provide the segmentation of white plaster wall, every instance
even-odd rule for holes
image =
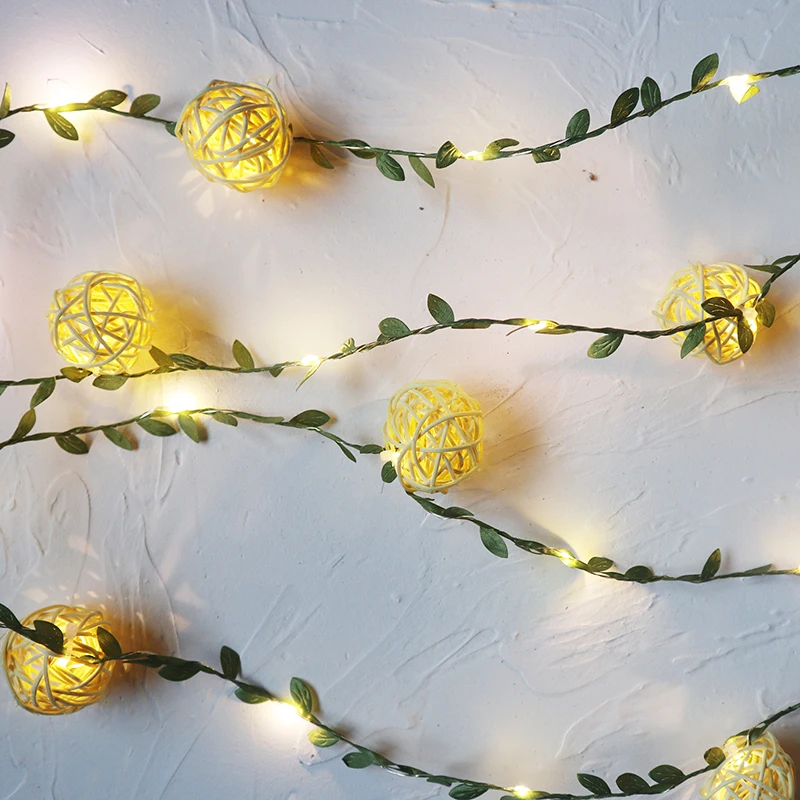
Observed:
[[[105,604],[125,642],[213,662],[223,642],[242,652],[246,675],[281,693],[296,674],[317,688],[325,718],[407,764],[504,783],[576,791],[576,771],[641,772],[663,762],[696,769],[706,748],[798,698],[799,583],[789,578],[683,585],[619,586],[514,551],[506,562],[487,554],[472,527],[430,518],[380,477],[377,458],[346,462],[334,445],[302,433],[243,424],[237,430],[212,426],[205,444],[142,437],[133,454],[96,439],[89,457],[70,457],[48,442],[0,452],[0,600],[23,614],[54,601]],[[701,96],[565,152],[561,163],[537,166],[527,159],[457,166],[437,174],[436,192],[414,178],[395,185],[355,158],[325,173],[298,147],[287,177],[272,191],[242,196],[211,185],[192,172],[179,143],[151,125],[93,114],[72,115],[82,141],[59,141],[37,115],[21,115],[8,122],[19,138],[0,154],[0,362],[3,377],[53,374],[62,365],[50,346],[45,315],[52,290],[85,269],[132,272],[153,289],[168,322],[154,343],[218,360],[237,336],[264,362],[334,351],[344,339],[370,340],[384,315],[423,324],[427,292],[443,295],[460,315],[549,317],[563,321],[645,327],[670,274],[690,260],[754,262],[796,251],[800,78],[767,81],[758,97],[739,108],[724,90]],[[315,406],[336,415],[335,432],[360,441],[378,440],[386,398],[416,376],[450,378],[481,399],[488,414],[485,470],[446,498],[506,528],[573,550],[680,572],[697,570],[715,546],[724,549],[724,568],[799,564],[798,276],[789,275],[773,291],[779,319],[744,360],[723,369],[697,358],[680,361],[674,343],[629,341],[605,362],[584,357],[590,339],[460,331],[414,339],[324,368],[297,392],[297,378],[190,376],[138,381],[113,394],[69,384],[40,409],[41,429],[115,420],[185,393],[206,404],[288,415]],[[76,2],[2,0],[0,54],[16,104],[46,101],[60,84],[81,100],[107,87],[161,93],[168,117],[209,80],[272,77],[297,130],[430,150],[449,137],[466,151],[505,135],[533,145],[559,136],[572,113],[585,105],[600,121],[620,91],[651,74],[668,94],[686,87],[694,63],[717,50],[723,75],[797,63],[800,5],[776,0],[513,2],[248,0]],[[316,752],[305,740],[307,726],[237,702],[221,682],[202,676],[180,686],[132,670],[101,705],[69,718],[41,718],[20,712],[8,692],[0,693],[0,798],[386,798],[422,800],[447,791],[373,770],[348,771],[337,748]],[[29,402],[28,390],[8,390],[0,402],[5,437]],[[800,756],[799,720],[775,728],[790,751]]]

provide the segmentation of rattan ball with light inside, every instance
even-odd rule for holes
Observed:
[[[152,296],[137,280],[123,274],[106,272],[90,272],[75,277],[68,285],[55,292],[49,315],[52,342],[55,348],[68,362],[99,373],[112,374],[131,371],[141,352],[149,347],[154,327],[154,306]]]
[[[260,85],[212,81],[203,91],[185,105],[176,126],[176,134],[184,144],[191,162],[207,179],[220,183],[242,192],[269,187],[276,183],[288,159],[292,143],[292,132],[281,104],[271,90]]]
[[[34,627],[34,620],[44,620],[55,624],[64,634],[64,655],[56,655],[44,646],[11,631],[7,635],[4,651],[4,665],[10,686],[19,704],[31,712],[48,715],[56,715],[73,713],[100,700],[105,694],[112,673],[113,663],[98,664],[85,661],[86,656],[102,658],[103,654],[97,638],[97,627],[109,628],[101,613],[84,608],[56,605],[36,611],[21,622],[26,627]]]
[[[394,394],[390,400],[384,430],[386,456],[391,459],[406,491],[442,492],[457,484],[477,469],[482,457],[483,447],[483,420],[480,404],[450,381],[421,381],[407,385]]]
[[[775,737],[766,731],[752,744],[748,744],[746,736],[735,736],[727,741],[724,748],[727,758],[712,776],[702,794],[709,800],[794,800],[794,769],[792,760],[783,750]]]
[[[676,272],[671,279],[665,296],[658,305],[654,313],[663,327],[667,329],[694,322],[708,316],[700,305],[709,298],[722,296],[728,299],[734,307],[742,309],[755,338],[758,326],[753,304],[760,291],[760,286],[739,266],[729,263],[702,264],[696,263]],[[691,354],[697,356],[705,355],[718,364],[730,363],[743,355],[738,340],[736,319],[721,318],[707,324],[703,341]],[[688,333],[684,332],[671,337],[681,345]]]

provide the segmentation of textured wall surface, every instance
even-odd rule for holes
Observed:
[[[799,586],[792,577],[706,585],[617,586],[514,551],[506,562],[491,557],[469,525],[429,518],[394,485],[382,485],[375,456],[351,465],[331,443],[300,432],[244,424],[209,427],[207,443],[142,436],[133,454],[97,438],[88,457],[72,457],[46,441],[0,452],[0,600],[23,614],[52,602],[104,605],[126,643],[213,662],[223,642],[241,651],[247,676],[283,693],[294,674],[316,687],[326,719],[404,763],[496,782],[577,791],[576,771],[643,772],[664,761],[694,770],[706,748],[798,698]],[[0,364],[4,378],[54,374],[62,365],[50,345],[45,314],[53,290],[81,271],[107,269],[134,274],[155,292],[163,322],[154,344],[211,359],[229,358],[228,343],[239,337],[263,363],[337,350],[343,339],[370,340],[385,315],[423,325],[427,292],[443,295],[461,316],[526,316],[651,328],[651,311],[672,272],[691,260],[754,263],[796,251],[800,77],[765,82],[760,95],[739,108],[723,88],[566,151],[560,163],[535,166],[527,157],[491,164],[461,163],[438,175],[435,192],[411,175],[403,185],[384,180],[371,163],[350,158],[323,172],[298,145],[285,178],[271,191],[244,196],[209,184],[192,171],[180,144],[154,125],[97,114],[73,114],[81,142],[58,140],[39,115],[20,115],[7,122],[18,138],[0,153]],[[525,537],[679,573],[697,570],[714,547],[724,549],[724,569],[799,564],[798,275],[789,275],[772,292],[780,316],[745,359],[722,369],[703,359],[680,360],[673,342],[628,341],[605,362],[584,357],[590,339],[460,330],[414,339],[324,368],[297,392],[298,375],[238,377],[200,374],[138,381],[115,393],[66,384],[40,409],[41,430],[111,421],[175,399],[287,416],[309,407],[335,415],[334,431],[355,441],[378,441],[387,397],[416,376],[454,379],[484,403],[487,428],[485,469],[446,498]],[[173,118],[209,79],[273,79],[297,131],[430,150],[450,138],[466,151],[505,135],[533,145],[559,137],[572,113],[585,106],[601,121],[620,92],[651,74],[668,94],[686,88],[695,62],[719,51],[722,75],[796,64],[800,6],[775,0],[526,2],[330,0],[135,0],[5,3],[0,38],[3,72],[17,105],[67,97],[80,100],[108,87],[163,95],[162,114]],[[0,798],[387,798],[419,800],[447,791],[373,770],[346,770],[338,748],[315,752],[304,723],[237,702],[222,682],[202,676],[179,686],[132,669],[116,681],[106,702],[69,718],[39,718],[19,710],[8,692],[0,691]],[[4,439],[28,404],[29,390],[16,388],[0,400]],[[775,729],[791,753],[800,756],[800,721],[790,718]]]

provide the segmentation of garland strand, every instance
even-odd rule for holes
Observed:
[[[336,728],[325,723],[314,711],[317,704],[311,687],[303,680],[295,677],[290,680],[290,699],[283,700],[261,686],[242,680],[242,667],[240,655],[230,647],[222,646],[220,652],[220,670],[198,661],[140,651],[124,652],[117,639],[105,628],[97,628],[98,643],[104,655],[100,658],[86,657],[72,660],[95,664],[118,662],[157,670],[160,677],[173,682],[183,682],[201,673],[214,676],[236,685],[235,696],[244,703],[280,702],[293,708],[299,716],[314,726],[308,735],[309,741],[320,749],[343,743],[352,749],[341,758],[348,768],[359,769],[376,766],[396,775],[424,780],[429,783],[449,787],[449,797],[458,800],[472,800],[490,791],[505,792],[501,800],[602,800],[664,793],[698,776],[714,770],[725,761],[726,755],[720,747],[712,747],[704,753],[705,765],[687,773],[675,766],[662,764],[650,770],[647,774],[652,783],[635,773],[623,773],[615,779],[616,791],[601,777],[584,773],[577,773],[577,781],[590,793],[582,794],[536,790],[520,785],[512,787],[430,772],[413,766],[399,763],[372,749],[353,740]],[[65,650],[63,632],[55,625],[45,620],[36,620],[34,628],[26,628],[8,607],[0,604],[0,629],[6,629],[47,647],[54,655],[62,656]],[[754,741],[778,720],[800,709],[800,702],[784,708],[737,735],[747,735],[750,742]]]

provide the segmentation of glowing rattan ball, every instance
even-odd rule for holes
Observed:
[[[666,295],[659,303],[654,313],[665,329],[693,322],[708,316],[701,307],[702,302],[712,297],[722,296],[727,298],[734,306],[743,310],[748,324],[755,337],[757,330],[756,314],[753,304],[760,291],[760,286],[746,274],[741,267],[728,263],[717,263],[709,265],[692,264],[672,276]],[[729,363],[743,355],[738,342],[736,319],[724,318],[707,324],[703,342],[691,354],[696,356],[705,355],[719,364]],[[682,344],[687,334],[683,332],[671,337],[677,342]]]
[[[747,744],[747,736],[737,736],[729,739],[724,748],[727,758],[713,775],[702,793],[709,800],[794,800],[794,771],[792,759],[785,753],[772,733],[765,732],[752,744]]]
[[[51,337],[54,347],[69,362],[101,373],[112,374],[130,371],[142,351],[149,347],[154,326],[153,301],[150,293],[133,278],[118,273],[94,272],[77,276],[65,287],[55,292],[50,312]]]
[[[428,381],[412,383],[396,392],[390,400],[384,431],[385,445],[402,483],[407,490],[432,492],[445,491],[467,477],[478,467],[483,451],[483,422],[480,404],[457,386],[447,381]]]
[[[272,186],[278,179],[288,159],[292,142],[292,133],[283,109],[273,92],[265,87],[254,84],[243,84],[213,81],[184,107],[176,127],[176,134],[183,141],[192,164],[207,178],[243,192]]]
[[[4,667],[12,690],[20,705],[31,712],[49,715],[55,715],[72,713],[96,702],[103,697],[112,673],[113,663],[95,664],[80,660],[88,656],[103,657],[96,633],[98,626],[109,628],[100,613],[83,608],[58,605],[45,608],[32,614],[22,622],[25,627],[33,627],[34,620],[45,620],[54,624],[64,632],[64,654],[60,656],[54,654],[43,645],[33,642],[14,632],[8,632],[4,652]]]

